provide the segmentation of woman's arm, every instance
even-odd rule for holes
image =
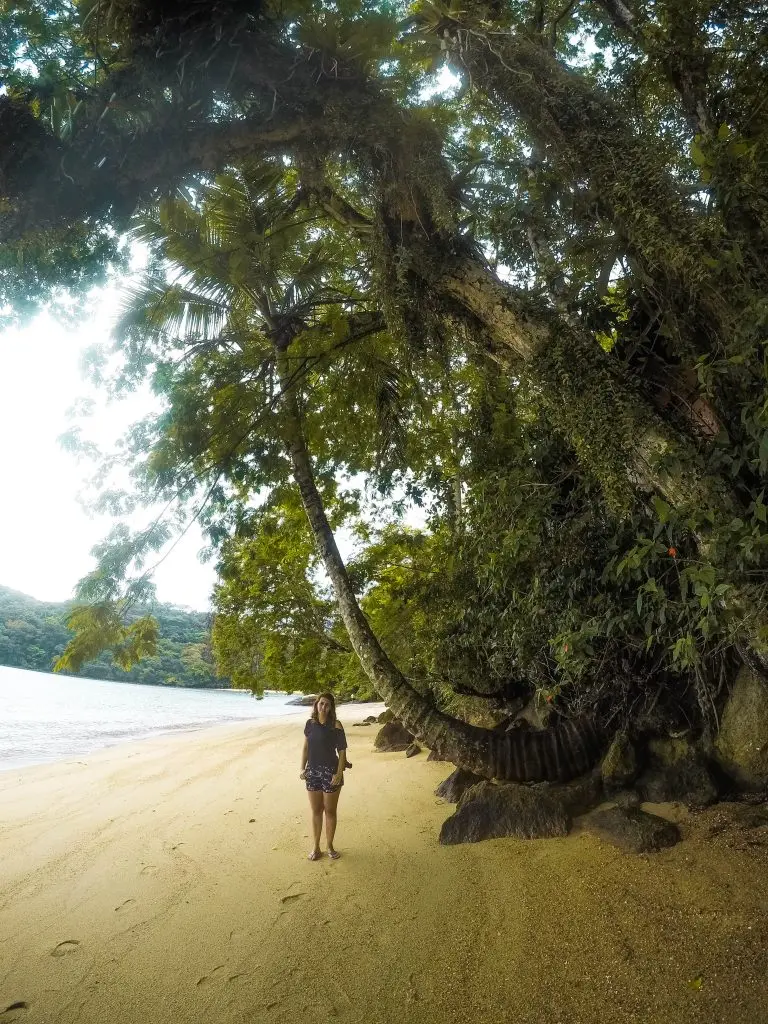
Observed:
[[[300,769],[300,778],[304,779],[308,756],[309,746],[307,737],[305,735],[302,751]]]
[[[346,763],[346,750],[342,750],[339,754],[338,765],[334,776],[332,780],[332,785],[337,786],[341,785],[343,781],[343,776]]]
[[[343,780],[344,771],[346,764],[346,741],[344,732],[342,727],[337,722],[336,727],[344,738],[345,743],[344,747],[338,750],[338,763],[336,771],[332,781],[333,786],[338,786],[342,784]]]

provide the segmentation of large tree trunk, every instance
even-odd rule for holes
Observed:
[[[707,93],[708,73],[712,58],[704,25],[707,19],[695,6],[676,4],[656,5],[655,14],[657,19],[663,23],[664,29],[659,25],[649,25],[642,11],[640,18],[621,0],[596,0],[598,6],[602,8],[615,28],[628,38],[652,61],[661,68],[667,79],[679,95],[684,113],[693,132],[705,136],[710,135],[713,128]]]
[[[613,495],[618,501],[631,490],[657,493],[679,512],[688,512],[703,525],[706,511],[712,516],[712,530],[701,526],[697,539],[701,557],[717,566],[721,558],[713,548],[712,537],[745,512],[728,484],[721,478],[701,472],[699,456],[692,442],[669,429],[660,415],[628,383],[619,364],[607,354],[587,335],[556,317],[539,312],[536,318],[527,316],[517,293],[474,258],[455,262],[441,282],[442,289],[474,315],[489,332],[496,351],[512,351],[524,365],[528,365],[552,423],[573,446],[581,463],[597,475],[609,497]],[[768,678],[768,655],[760,638],[767,617],[761,590],[743,579],[729,591],[729,606],[741,650],[753,669]]]
[[[722,281],[714,282],[713,275],[702,276],[701,265],[717,259],[719,250],[707,241],[705,218],[693,216],[678,186],[668,171],[654,136],[642,136],[609,98],[579,73],[562,66],[541,41],[522,32],[493,31],[474,23],[470,15],[442,25],[444,37],[453,30],[455,63],[470,73],[472,82],[494,102],[524,124],[529,136],[547,152],[570,180],[587,180],[603,216],[612,222],[629,255],[638,261],[652,282],[653,293],[662,300],[666,328],[682,353],[705,353],[714,338],[726,338],[729,324],[737,322],[738,311],[723,301]]]
[[[357,601],[316,486],[310,458],[304,437],[295,381],[285,349],[277,347],[277,357],[281,388],[281,404],[285,425],[285,438],[293,473],[315,541],[333,588],[339,610],[353,648],[373,686],[403,724],[420,740],[458,765],[485,777],[524,782],[565,781],[585,772],[593,765],[601,749],[601,739],[592,719],[573,720],[539,731],[517,730],[504,734],[472,726],[439,711],[413,688],[388,657],[371,628]]]
[[[507,353],[527,363],[559,429],[609,489],[655,489],[676,507],[700,507],[722,518],[733,516],[726,486],[696,474],[697,454],[668,431],[654,409],[628,386],[620,371],[591,338],[527,303],[520,293],[491,274],[480,258],[466,255],[469,245],[456,226],[458,211],[439,131],[402,108],[355,69],[335,65],[331,76],[316,52],[297,64],[296,50],[273,41],[264,51],[253,49],[239,61],[228,90],[234,96],[264,91],[263,101],[275,106],[276,136],[252,134],[248,120],[227,125],[195,124],[199,144],[190,155],[184,147],[174,146],[175,165],[163,169],[137,161],[131,176],[131,195],[151,195],[160,183],[171,184],[190,168],[224,166],[233,156],[233,139],[219,151],[212,145],[223,131],[237,135],[237,153],[252,155],[294,153],[300,170],[306,157],[302,128],[310,132],[312,173],[317,181],[317,161],[324,156],[336,161],[340,152],[374,189],[377,205],[389,218],[400,247],[394,254],[453,310],[458,302],[473,322],[484,328],[484,349],[503,361]],[[90,146],[105,128],[100,117],[74,134],[63,161],[57,148],[46,189],[52,200],[42,211],[42,224],[53,207],[65,224],[104,214],[104,197],[97,183],[112,167],[89,159]],[[56,198],[67,180],[60,168],[77,154],[84,170],[77,187],[77,202],[58,204]],[[120,164],[138,149],[134,132],[112,138],[115,162]],[[550,78],[552,59],[538,49],[529,57],[532,68],[539,61]],[[528,82],[534,98],[545,91],[533,75],[519,74],[514,79]],[[12,216],[0,231],[19,232],[21,221]],[[35,191],[30,196],[19,178],[18,190],[34,209]],[[559,128],[550,110],[547,123]],[[23,204],[25,216],[37,211]]]
[[[480,321],[489,333],[496,352],[504,350],[517,356],[541,389],[541,397],[553,422],[574,447],[583,465],[591,469],[609,492],[620,499],[620,492],[640,490],[659,493],[675,508],[695,510],[707,508],[728,520],[737,514],[736,506],[722,482],[697,472],[698,457],[692,443],[669,429],[660,415],[627,381],[618,362],[603,351],[592,338],[546,311],[521,308],[520,296],[477,259],[468,258],[449,266],[438,287]]]
[[[130,196],[154,192],[159,180],[169,184],[190,169],[214,170],[239,155],[295,151],[301,168],[302,142],[307,132],[313,139],[313,175],[318,155],[344,153],[365,178],[375,180],[380,202],[408,249],[411,232],[422,248],[405,253],[416,274],[429,267],[425,286],[439,289],[451,301],[457,300],[487,331],[486,353],[508,364],[509,354],[522,357],[534,373],[541,372],[542,393],[559,417],[558,426],[610,489],[610,477],[623,474],[626,486],[660,491],[671,504],[704,503],[692,469],[697,459],[683,449],[679,462],[686,470],[663,471],[656,466],[676,447],[670,434],[662,429],[652,407],[629,389],[590,336],[577,339],[575,329],[557,325],[542,309],[520,312],[523,302],[519,292],[490,273],[479,258],[468,258],[446,278],[434,270],[450,264],[451,255],[467,248],[451,220],[458,217],[449,168],[442,155],[440,133],[400,107],[370,81],[354,79],[348,70],[334,78],[316,67],[317,54],[297,66],[295,51],[274,46],[260,63],[261,50],[240,60],[230,87],[234,95],[246,88],[265,91],[272,105],[278,98],[266,71],[284,63],[279,99],[268,132],[258,132],[246,121],[225,125],[185,125],[184,132],[197,143],[173,144],[173,167],[140,160],[133,166],[132,154],[142,149],[133,137],[112,141],[120,168],[131,166]],[[67,147],[66,165],[73,168],[75,155],[88,166],[78,175],[77,205],[66,201],[70,184],[60,170],[58,149],[50,176],[45,176],[45,193],[51,199],[38,210],[43,224],[52,208],[63,221],[103,215],[101,178],[111,175],[88,162],[90,137],[84,126],[81,153],[77,134]],[[531,65],[543,62],[545,73],[572,80],[541,48],[528,41]],[[0,225],[0,234],[19,226],[12,215]],[[543,95],[542,83],[531,82],[531,96]],[[617,448],[617,437],[629,445],[629,457]],[[304,95],[309,90],[313,100],[310,121]],[[370,224],[365,224],[364,244],[370,244]],[[563,330],[574,357],[566,356]],[[24,199],[35,205],[34,189]],[[587,368],[598,370],[596,378],[590,380]],[[98,138],[100,121],[89,130]],[[602,412],[611,405],[611,423]],[[514,78],[527,81],[532,76],[520,74]],[[618,163],[628,163],[624,153]]]

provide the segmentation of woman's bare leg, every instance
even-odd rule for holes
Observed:
[[[324,801],[323,800],[324,794],[321,792],[308,791],[308,795],[311,808],[313,847],[310,856],[314,859],[313,854],[319,856],[320,854],[320,841],[322,829]]]
[[[335,853],[333,842],[335,834],[337,819],[337,806],[340,794],[340,790],[332,793],[322,793],[325,816],[325,828],[328,851],[331,854]]]

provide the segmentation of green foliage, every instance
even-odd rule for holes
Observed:
[[[660,499],[650,508],[637,504],[618,518],[593,480],[581,473],[573,453],[556,440],[539,405],[519,389],[509,392],[497,385],[476,396],[467,429],[469,438],[460,531],[444,508],[432,519],[430,532],[388,528],[369,540],[360,556],[350,563],[350,573],[373,627],[404,670],[434,692],[439,703],[451,708],[458,696],[482,696],[491,707],[510,707],[531,696],[560,708],[610,707],[612,714],[648,723],[709,721],[733,640],[735,615],[731,599],[735,577],[698,559],[693,531]]]
[[[156,621],[150,616],[144,616],[125,626],[120,613],[120,608],[108,604],[76,605],[67,617],[66,625],[76,634],[54,664],[54,672],[69,671],[77,674],[84,664],[94,659],[105,649],[109,649],[116,663],[124,670],[128,670],[143,658],[156,654],[158,630]]]
[[[231,677],[235,685],[250,688],[259,693],[266,689],[286,689],[314,693],[329,689],[344,696],[371,696],[371,690],[354,657],[332,600],[318,582],[318,559],[305,514],[293,490],[280,490],[242,526],[237,538],[224,545],[220,565],[221,582],[215,593],[216,614],[213,630],[213,649],[220,669]]]
[[[110,610],[96,607],[74,608],[70,605],[40,602],[4,587],[0,587],[0,664],[49,673],[57,660],[61,662],[61,651],[73,640],[68,624],[74,625],[73,616],[84,621],[85,632],[77,637],[68,662],[59,666],[60,671],[80,673],[91,678],[118,680],[149,684],[213,687],[228,686],[228,681],[216,674],[210,649],[209,616],[161,604],[150,608],[134,608],[127,624],[115,620]],[[102,652],[104,637],[95,635],[96,630],[112,630],[114,642],[122,655],[122,664]],[[93,660],[89,660],[86,644],[91,639]]]
[[[45,8],[31,3],[0,9],[10,93],[1,109],[15,135],[0,159],[0,287],[16,309],[27,309],[61,284],[86,284],[115,257],[115,238],[136,209],[135,236],[150,247],[150,275],[129,299],[117,336],[124,361],[118,385],[150,380],[165,412],[134,428],[124,452],[140,502],[166,501],[182,524],[197,518],[222,556],[215,644],[222,663],[242,685],[339,686],[362,693],[360,670],[347,650],[289,480],[288,431],[274,354],[284,355],[319,486],[334,526],[356,530],[360,545],[349,567],[354,586],[374,627],[405,672],[447,705],[468,694],[509,702],[533,695],[567,709],[593,705],[630,716],[651,712],[705,724],[745,637],[758,653],[765,632],[768,452],[765,345],[768,338],[768,116],[764,26],[757,10],[678,0],[636,5],[509,2],[506,6],[416,3],[407,11],[363,3],[248,6],[232,0],[206,8],[118,3]],[[119,613],[148,597],[152,560],[170,534],[162,520],[135,535],[120,527],[99,552],[99,566],[79,592],[97,610],[76,612],[75,661],[107,641],[128,661],[153,639]],[[461,77],[459,90],[425,96],[443,60]],[[399,520],[409,501],[428,509],[429,527],[413,532]],[[341,491],[344,476],[367,488],[366,501]],[[474,292],[450,284],[469,266]]]

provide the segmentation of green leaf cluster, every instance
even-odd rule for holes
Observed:
[[[138,606],[129,614],[127,626],[118,622],[116,632],[118,643],[124,643],[138,620],[144,623],[134,630],[123,653],[139,656],[129,667],[118,665],[109,653],[101,653],[103,635],[93,635],[95,658],[67,669],[92,678],[124,681],[153,685],[216,687],[228,685],[228,681],[216,672],[211,651],[209,616],[161,604],[151,608]],[[67,623],[74,610],[72,604],[41,602],[4,587],[0,587],[0,664],[35,671],[50,672],[72,636]],[[95,627],[97,623],[87,615],[85,621]],[[77,652],[84,654],[84,647],[80,645]]]

